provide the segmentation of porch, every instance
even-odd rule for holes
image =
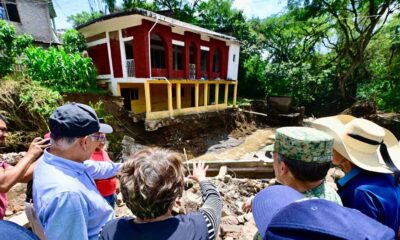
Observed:
[[[118,83],[119,94],[125,99],[124,105],[131,111],[136,114],[144,113],[146,120],[153,120],[167,118],[171,118],[179,116],[224,110],[230,107],[230,100],[233,107],[236,107],[237,81],[215,80],[187,80],[147,79],[142,83]]]

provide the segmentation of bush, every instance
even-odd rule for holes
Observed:
[[[16,31],[14,26],[5,22],[4,20],[0,20],[0,78],[2,78],[6,75],[12,72],[13,68],[12,68],[16,61],[17,57],[23,53],[25,49],[31,45],[32,41],[32,37],[25,34],[17,36]]]
[[[38,82],[42,85],[56,91],[63,92],[87,92],[92,90],[90,89],[96,89],[96,70],[90,58],[86,57],[82,57],[79,53],[68,53],[62,48],[56,48],[52,47],[47,50],[40,48],[29,48],[26,52],[27,58],[25,62],[27,67],[27,73],[33,80]]]
[[[68,53],[78,53],[82,52],[87,49],[86,42],[84,37],[81,33],[74,29],[68,29],[61,37],[65,51]]]

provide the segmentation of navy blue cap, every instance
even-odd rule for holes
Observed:
[[[331,201],[320,199],[308,199],[300,196],[301,194],[292,188],[285,186],[272,186],[263,190],[254,198],[252,206],[253,213],[256,224],[263,239],[371,239],[395,239],[395,234],[393,230],[369,217],[357,210],[343,207]]]
[[[61,137],[81,137],[89,135],[100,131],[100,124],[97,115],[93,109],[89,106],[84,104],[76,103],[69,103],[64,105],[57,108],[54,113],[50,116],[49,123],[51,134],[52,136]]]

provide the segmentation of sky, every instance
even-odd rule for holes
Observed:
[[[263,18],[283,11],[286,5],[286,0],[234,0],[233,6],[238,9],[243,10],[247,17],[256,17]],[[89,11],[89,5],[87,0],[53,0],[54,5],[57,15],[55,19],[57,29],[64,29],[72,27],[71,23],[67,22],[67,17],[74,14],[84,11]],[[119,0],[118,3],[123,2]]]

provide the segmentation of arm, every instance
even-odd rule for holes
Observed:
[[[69,192],[64,192],[54,197],[44,208],[39,210],[38,217],[42,225],[47,239],[68,240],[72,239],[77,240],[84,239],[88,239],[87,221],[88,217],[88,208],[86,204],[77,193]]]
[[[199,163],[198,165],[194,164],[193,175],[189,177],[199,182],[201,187],[202,197],[203,201],[203,205],[200,209],[200,211],[203,215],[207,224],[209,239],[211,240],[215,239],[219,228],[219,224],[221,219],[222,207],[222,200],[219,192],[215,186],[206,179],[206,173],[208,166],[204,167],[204,163]]]
[[[97,162],[97,161],[92,160],[88,160],[84,162],[85,167],[86,165],[86,170],[89,175],[94,179],[106,179],[112,177],[113,177],[117,174],[120,169],[122,165],[121,163],[114,163],[110,161]]]
[[[32,181],[33,175],[34,170],[38,164],[40,160],[40,157],[39,159],[31,164],[28,169],[25,173],[23,177],[21,178],[19,182],[24,183],[28,183],[31,179]]]
[[[0,192],[8,192],[11,187],[15,185],[19,181],[21,181],[28,169],[30,165],[33,161],[37,159],[46,147],[48,147],[47,140],[39,138],[35,138],[30,145],[28,152],[25,155],[14,167],[9,167],[5,169],[0,169]]]

